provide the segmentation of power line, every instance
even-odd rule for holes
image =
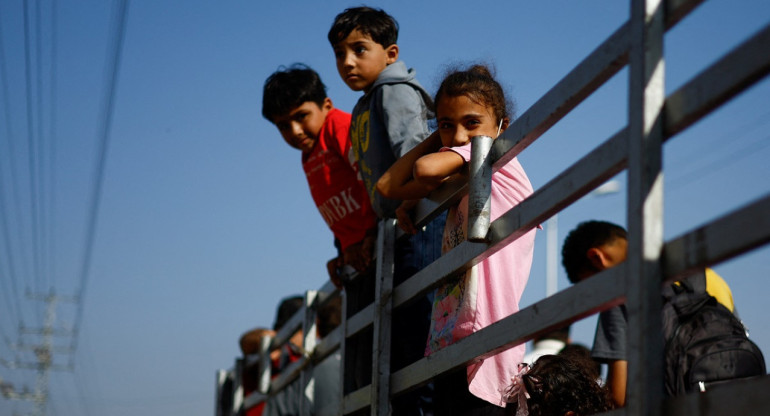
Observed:
[[[734,164],[747,157],[754,155],[759,151],[770,145],[770,135],[761,139],[720,158],[706,165],[691,171],[671,180],[669,185],[673,190],[689,183],[693,180],[702,178],[710,174],[715,173],[729,166]]]
[[[42,56],[43,52],[42,37],[42,14],[40,0],[35,2],[35,67],[36,91],[36,102],[37,147],[36,151],[37,155],[37,178],[38,212],[33,213],[37,218],[39,226],[38,247],[34,248],[39,252],[38,258],[40,262],[38,266],[41,289],[45,289],[50,287],[46,272],[47,254],[46,250],[47,246],[46,240],[47,230],[46,222],[43,214],[46,210],[45,185],[46,175],[44,175],[45,155],[44,146],[45,140],[45,136],[43,128],[44,121],[43,102],[43,83]]]
[[[18,234],[18,245],[19,257],[23,274],[29,276],[30,265],[26,262],[29,258],[25,248],[23,226],[24,222],[21,216],[22,211],[21,206],[21,197],[19,191],[19,182],[18,166],[14,155],[16,154],[15,139],[13,133],[9,94],[6,63],[2,25],[2,19],[0,19],[0,84],[2,87],[2,95],[4,103],[4,112],[6,124],[6,138],[8,146],[9,163],[9,172],[11,177],[10,186],[14,203],[14,211],[16,219],[16,230]],[[4,209],[4,213],[11,211],[9,205],[6,200],[4,205],[0,206]],[[19,296],[17,293],[15,301],[19,302]],[[11,278],[16,278],[14,273]],[[4,187],[0,192],[4,192]]]
[[[47,195],[49,196],[48,211],[49,217],[48,221],[50,234],[48,250],[50,254],[48,267],[47,271],[53,286],[56,280],[56,253],[55,234],[56,190],[56,143],[56,120],[57,77],[58,31],[58,2],[55,0],[51,0],[51,25],[50,86],[49,145],[49,184],[50,190]]]
[[[30,32],[29,1],[25,0],[23,4],[24,24],[24,43],[25,65],[26,102],[27,120],[27,133],[30,192],[32,235],[32,256],[34,280],[38,284],[37,289],[42,292],[39,265],[38,234],[37,211],[38,213],[37,188],[38,183],[35,166],[37,166],[36,155],[37,144],[35,138],[33,114],[33,105],[32,88]]]
[[[87,226],[85,248],[81,265],[80,284],[76,292],[76,296],[79,301],[77,305],[76,317],[74,323],[73,351],[77,347],[77,333],[82,322],[85,294],[90,273],[90,269],[103,184],[106,159],[109,141],[119,66],[125,32],[128,4],[128,0],[119,0],[116,4],[111,41],[108,46],[106,73],[106,84],[104,102],[99,120],[98,150]]]
[[[733,149],[738,138],[747,135],[753,131],[770,123],[770,110],[730,130],[726,133],[702,139],[698,141],[698,146],[707,149],[718,151],[722,148],[726,148]],[[686,167],[700,161],[696,158],[693,158],[690,152],[672,159],[671,164],[681,168]]]

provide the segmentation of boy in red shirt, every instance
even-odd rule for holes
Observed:
[[[331,280],[340,288],[341,282],[337,270],[344,264],[352,265],[358,271],[364,271],[372,262],[377,220],[358,171],[358,165],[352,152],[349,132],[351,120],[351,115],[333,107],[332,101],[326,94],[326,88],[315,71],[303,64],[295,64],[287,68],[278,70],[268,77],[264,85],[262,115],[276,126],[287,144],[302,151],[302,163],[313,198],[319,211],[339,243],[341,254],[328,265]]]

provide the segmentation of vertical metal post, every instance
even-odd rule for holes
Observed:
[[[493,140],[490,136],[473,136],[471,140],[471,152],[469,185],[468,216],[468,241],[483,242],[488,241],[487,235],[490,223],[491,195],[492,159],[489,155]]]
[[[662,365],[663,344],[661,332],[661,280],[660,256],[663,244],[663,194],[662,149],[663,133],[662,112],[665,99],[663,46],[664,26],[664,4],[662,0],[631,0],[631,47],[629,53],[630,74],[628,140],[629,155],[628,160],[628,259],[625,264],[628,314],[628,366],[626,410],[629,415],[659,415],[663,398]]]
[[[392,219],[380,220],[377,244],[376,277],[373,325],[372,365],[371,412],[372,416],[383,415],[389,415],[391,411],[390,394],[391,333],[393,276],[394,268],[394,250],[396,221]]]
[[[215,416],[229,416],[229,411],[226,415],[222,403],[226,400],[231,410],[233,399],[233,386],[232,384],[229,392],[224,390],[225,383],[230,376],[226,370],[217,370],[216,375],[216,389],[215,412],[214,411]],[[225,398],[224,396],[229,393],[229,397]]]
[[[271,377],[271,372],[270,347],[273,338],[269,335],[265,335],[260,339],[259,354],[259,359],[260,357],[259,366],[258,391],[263,394],[267,395],[269,392]]]
[[[306,359],[311,360],[316,344],[317,291],[307,291],[305,294],[305,314],[303,322],[303,352]],[[311,415],[314,401],[314,386],[312,381],[314,366],[310,361],[303,369],[300,374],[300,387],[299,391],[300,397],[300,416],[307,416]]]
[[[342,333],[339,350],[341,358],[339,372],[339,390],[338,399],[340,414],[344,414],[345,403],[344,399],[345,395],[345,380],[346,354],[348,351],[347,345],[348,341],[347,313],[348,309],[348,292],[344,290],[339,293],[342,297],[341,314],[341,320],[340,325]]]
[[[236,416],[241,414],[243,403],[243,386],[242,384],[244,368],[244,363],[245,359],[241,358],[236,360],[233,373],[233,399],[232,406],[230,410],[229,416]]]

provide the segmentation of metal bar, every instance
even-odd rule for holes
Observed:
[[[682,131],[701,118],[761,79],[770,72],[770,53],[766,53],[770,46],[770,25],[766,25],[764,28],[696,76],[666,99],[665,112],[665,131],[666,137],[671,137]]]
[[[619,28],[542,97],[508,128],[495,142],[494,146],[496,154],[502,156],[492,165],[495,171],[515,157],[527,147],[624,67],[628,61],[628,53],[630,45],[630,24],[626,23]],[[665,30],[669,29],[676,25],[681,19],[701,4],[704,0],[669,0],[666,5]]]
[[[362,409],[370,405],[371,394],[371,384],[364,387],[351,393],[344,397],[342,414],[349,414]]]
[[[293,362],[283,369],[279,375],[271,381],[270,390],[271,395],[283,389],[300,376],[300,372],[310,363],[308,357],[300,357],[297,361]]]
[[[313,408],[312,406],[314,399],[314,385],[312,382],[314,367],[314,362],[310,359],[316,347],[317,331],[317,319],[318,293],[315,291],[305,291],[304,304],[305,313],[302,326],[303,332],[303,354],[308,358],[307,363],[302,369],[299,377],[300,387],[297,392],[298,396],[296,399],[299,403],[299,412],[300,416],[310,416]]]
[[[221,408],[221,404],[223,400],[224,391],[224,384],[226,380],[229,376],[229,372],[225,370],[216,370],[215,401],[215,416],[228,416],[223,414],[223,409]],[[2,381],[0,378],[0,387],[2,387]],[[231,401],[232,397],[228,397],[228,401]],[[230,393],[232,394],[232,390]]]
[[[469,188],[467,175],[455,175],[445,182],[437,189],[430,194],[427,198],[420,200],[414,210],[414,216],[413,220],[416,226],[422,226],[428,223],[440,213],[459,202],[461,198],[467,194]]]
[[[392,219],[380,220],[377,244],[377,252],[375,298],[375,304],[373,326],[374,337],[372,347],[371,415],[385,415],[390,413],[390,386],[391,342],[393,274],[395,234],[396,221]]]
[[[741,254],[770,242],[770,195],[766,195],[760,199],[670,241],[664,246],[663,267],[666,280],[674,280],[695,271]]]
[[[628,322],[627,340],[628,348],[628,367],[625,402],[629,413],[637,415],[658,415],[663,395],[663,368],[659,365],[663,352],[660,314],[661,308],[660,284],[661,278],[660,257],[663,244],[663,184],[662,161],[663,125],[662,118],[665,99],[663,46],[664,24],[664,8],[661,0],[632,0],[631,5],[629,69],[628,178],[628,256],[625,264],[626,274]]]
[[[701,4],[705,0],[667,0],[664,5],[665,9],[664,18],[665,16],[666,28],[667,30],[673,27],[687,15],[692,12],[695,8]]]
[[[249,409],[264,401],[268,400],[269,396],[265,394],[261,393],[257,391],[254,391],[243,399],[243,406],[242,404],[243,409]],[[234,416],[239,413],[233,413]]]
[[[265,335],[260,339],[259,356],[259,367],[258,392],[265,394],[269,392],[271,376],[271,372],[270,347],[272,343],[272,337],[269,335]]]
[[[604,143],[545,185],[524,201],[493,222],[489,230],[490,250],[485,252],[486,245],[478,243],[468,242],[463,243],[394,289],[393,306],[398,307],[412,299],[425,294],[443,279],[439,276],[459,274],[481,261],[530,229],[586,194],[622,170],[626,165],[627,142],[625,129],[614,135]],[[526,229],[522,229],[518,224],[525,224]]]
[[[283,326],[274,337],[271,350],[277,349],[284,344],[286,344],[295,333],[302,328],[303,323],[306,311],[304,306],[294,314]]]
[[[619,28],[606,40],[534,104],[520,117],[513,122],[494,143],[495,154],[501,157],[492,165],[495,171],[506,164],[527,147],[625,66],[628,59],[629,39],[628,34],[629,30],[627,22]]]
[[[333,353],[339,348],[341,348],[342,342],[342,324],[329,333],[322,339],[318,343],[313,351],[312,358],[313,363],[317,363],[324,360],[327,357]]]
[[[352,317],[347,317],[346,330],[346,337],[351,337],[361,331],[372,325],[374,314],[374,304],[370,304]]]
[[[469,165],[470,176],[469,185],[468,212],[468,240],[475,242],[486,242],[491,218],[491,200],[492,158],[490,154],[493,138],[488,136],[473,136],[471,140],[471,159]]]
[[[342,295],[341,316],[341,321],[340,325],[337,329],[341,333],[340,346],[341,361],[338,376],[338,382],[340,387],[338,393],[338,401],[341,405],[339,407],[344,416],[345,391],[345,365],[346,361],[345,359],[347,351],[347,341],[349,336],[348,331],[348,319],[347,315],[348,305],[348,297],[347,292],[343,291]]]
[[[395,288],[393,292],[393,307],[397,308],[420,296],[424,295],[447,277],[458,275],[481,261],[487,247],[486,243],[477,243],[465,241],[415,274]]]
[[[238,415],[243,406],[243,386],[242,386],[244,359],[237,359],[234,366],[233,375],[233,402],[231,412],[232,416]]]
[[[497,155],[502,156],[493,164],[493,171],[498,169],[518,154],[624,67],[628,60],[628,22],[619,28],[588,56],[581,62],[510,126],[493,146]],[[451,184],[446,184],[418,204],[415,210],[415,224],[422,225],[455,203],[468,192],[467,183],[456,182]],[[701,4],[704,0],[667,0],[666,5],[666,29],[672,28],[684,17]]]
[[[466,337],[455,343],[394,373],[391,377],[391,389],[393,396],[427,382],[434,377],[464,366],[480,358],[488,357],[506,349],[527,341],[536,335],[578,320],[624,301],[624,267],[620,266],[603,271],[595,276],[543,300]]]

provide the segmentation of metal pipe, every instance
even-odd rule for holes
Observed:
[[[471,154],[468,204],[468,240],[475,242],[488,242],[487,235],[490,223],[492,165],[493,159],[490,155],[493,139],[488,136],[473,136],[471,140]]]

